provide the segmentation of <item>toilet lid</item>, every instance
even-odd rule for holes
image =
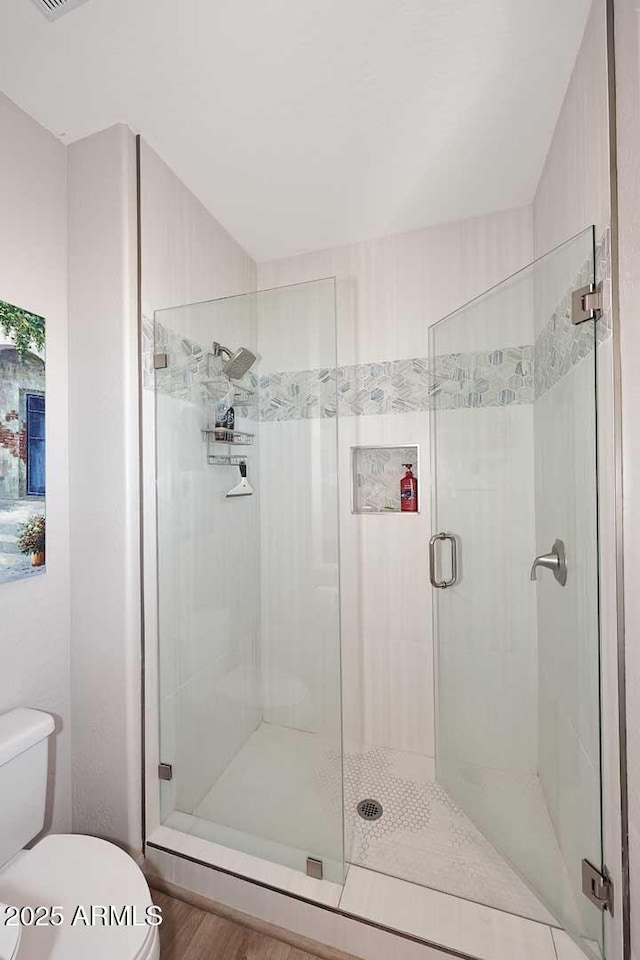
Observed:
[[[19,926],[6,926],[4,921],[6,916],[5,912],[6,906],[4,903],[0,903],[0,960],[13,960],[17,955],[17,950],[21,937],[21,930]]]
[[[30,851],[24,851],[0,872],[0,900],[19,906],[60,906],[64,921],[61,925],[23,926],[19,954],[31,960],[133,960],[146,953],[156,927],[145,923],[152,902],[146,881],[140,869],[130,857],[114,845],[96,838],[77,835],[53,835],[45,838]],[[107,907],[106,913],[96,912],[95,907]]]

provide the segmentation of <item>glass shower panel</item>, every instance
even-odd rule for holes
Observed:
[[[343,845],[338,546],[335,288],[331,279],[158,311],[155,316],[158,591],[159,605],[160,761],[172,765],[172,780],[160,782],[162,823],[193,835],[306,872],[308,857],[321,861],[325,879],[343,881]]]
[[[435,531],[452,536],[433,542],[436,582],[455,579],[453,586],[433,590],[436,645],[436,773],[441,784],[522,876],[550,912],[597,957],[602,943],[601,913],[581,893],[582,858],[602,868],[601,812],[596,449],[595,322],[571,323],[571,292],[594,281],[594,234],[589,230],[430,328]],[[534,557],[566,551],[566,585],[553,575],[554,556],[530,576]],[[457,577],[452,576],[453,554],[457,560]]]

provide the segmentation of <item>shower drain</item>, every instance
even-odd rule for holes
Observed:
[[[363,799],[357,805],[357,811],[360,817],[369,821],[374,821],[380,819],[383,813],[383,807],[379,801],[372,799]]]

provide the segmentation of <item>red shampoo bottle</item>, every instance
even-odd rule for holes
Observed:
[[[413,464],[407,463],[402,465],[406,468],[406,472],[400,483],[400,499],[402,512],[417,512],[418,506],[418,486],[417,479],[412,472],[412,468]]]

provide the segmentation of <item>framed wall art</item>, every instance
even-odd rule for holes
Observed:
[[[46,494],[45,369],[45,319],[19,307],[0,300],[0,582],[44,573],[46,561],[46,521],[45,500]]]

